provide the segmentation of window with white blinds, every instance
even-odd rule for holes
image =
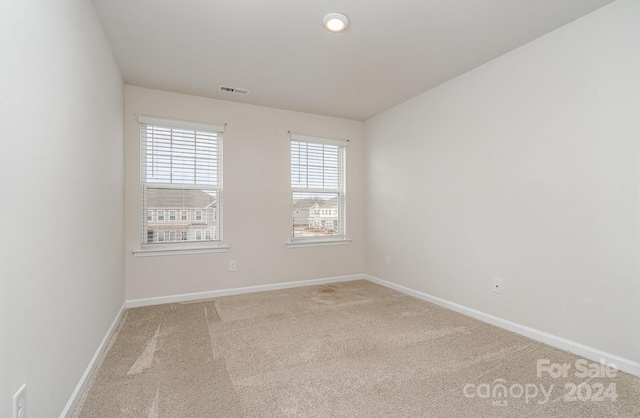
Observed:
[[[345,238],[345,217],[346,149],[348,141],[321,138],[295,134],[291,134],[291,178],[292,200],[292,218],[291,237],[295,240],[321,239],[328,238]]]
[[[142,225],[141,238],[143,246],[167,246],[172,244],[182,246],[195,242],[201,244],[205,241],[213,242],[222,240],[222,140],[223,126],[202,124],[139,116],[141,130],[141,158],[140,163],[142,194]],[[210,231],[203,239],[202,230]]]

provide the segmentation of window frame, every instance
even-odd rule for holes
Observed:
[[[140,249],[133,250],[134,256],[165,255],[187,253],[226,252],[229,248],[223,241],[223,140],[224,126],[182,121],[145,116],[137,116],[140,127],[140,172],[142,211],[141,221],[144,234],[141,234]],[[177,231],[175,241],[168,239],[166,232],[164,242],[148,242],[149,232],[147,213],[146,198],[148,189],[198,190],[215,192],[216,214],[214,224],[208,226],[215,228],[217,241],[191,240],[187,231]],[[200,158],[198,144],[211,138],[214,142],[213,147],[205,145],[207,150],[212,149],[214,160],[206,167],[212,167],[201,177],[201,168],[197,165],[193,166],[194,174],[177,181],[155,178],[147,179],[147,165],[152,160],[147,160],[147,148],[144,148],[148,141],[156,141],[156,136],[147,136],[150,131],[147,127],[151,129],[167,129],[169,133],[164,146],[170,145],[170,151],[162,156],[170,156],[171,161],[181,159],[185,162],[185,157],[174,151],[174,141],[179,141],[180,146],[193,141],[194,148],[187,158]],[[184,221],[182,217],[184,212],[188,222],[190,208],[181,209],[177,208],[174,221]],[[164,212],[164,219],[160,220],[156,217],[156,222],[168,221],[167,211],[169,214],[175,210],[163,209],[156,213]],[[180,131],[187,131],[187,136],[179,138]],[[198,178],[211,179],[203,183]],[[176,170],[172,164],[167,170]],[[199,164],[197,159],[193,164]],[[150,158],[155,154],[149,154]],[[171,174],[171,180],[175,175]],[[153,235],[157,235],[157,230]]]
[[[291,197],[290,209],[292,213],[292,220],[290,228],[290,238],[286,243],[288,247],[333,245],[347,244],[351,242],[347,235],[346,203],[347,163],[347,149],[349,144],[349,140],[332,139],[292,133],[290,139],[290,177]],[[308,144],[337,146],[337,173],[336,187],[300,187],[294,184],[294,142],[299,144],[304,143]],[[337,200],[336,204],[337,218],[335,222],[339,233],[326,236],[295,236],[295,213],[294,203],[296,194],[300,195],[327,194],[335,195]],[[320,218],[322,208],[308,208],[309,218],[316,216]],[[309,173],[309,165],[307,159],[305,181],[308,185],[313,179]],[[324,177],[326,168],[331,166],[325,165],[323,160],[322,171]],[[316,220],[309,219],[307,225],[316,224]],[[298,162],[297,173],[300,174],[300,169],[303,165]],[[309,149],[307,148],[305,157],[309,157]],[[324,158],[326,152],[323,148],[322,154]],[[334,211],[325,208],[330,214]],[[324,200],[332,200],[328,198]],[[321,225],[321,221],[317,221]]]

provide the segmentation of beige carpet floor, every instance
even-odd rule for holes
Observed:
[[[225,297],[204,301],[161,305],[127,310],[73,417],[429,417],[640,417],[640,379],[611,369],[602,370],[594,363],[448,310],[364,281],[349,282]],[[551,375],[562,370],[563,363],[570,366],[564,376]],[[581,377],[581,370],[589,368],[591,376]],[[538,362],[547,367],[538,371]]]

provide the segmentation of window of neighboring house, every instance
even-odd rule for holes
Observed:
[[[176,239],[176,232],[174,231],[170,231],[170,236],[169,240],[171,241],[175,241]]]
[[[147,213],[147,221],[153,221],[153,212],[152,210],[148,210]]]
[[[222,218],[221,214],[222,198],[222,134],[225,127],[139,116],[141,127],[141,174],[143,215],[150,211],[157,210],[157,221],[165,221],[165,210],[158,210],[158,207],[177,207],[182,209],[168,210],[169,221],[176,221],[179,210],[180,221],[188,221],[188,211],[206,207],[214,212],[216,221],[208,225],[217,237],[214,241],[221,241],[222,233]],[[199,239],[195,235],[188,235],[186,231],[180,231],[179,245],[202,239],[202,231]],[[142,219],[143,223],[143,231],[154,231],[155,227],[145,214]],[[149,234],[142,234],[142,245],[151,245],[154,241],[149,239]]]
[[[195,239],[198,240],[202,240],[202,232],[201,230],[197,230],[196,232],[195,230]]]
[[[292,240],[326,239],[345,238],[345,194],[346,172],[346,149],[348,141],[310,137],[305,135],[291,134],[291,181],[293,218],[291,234]],[[336,215],[330,218],[330,229],[323,229],[321,221],[295,216],[296,210],[301,213],[308,209],[310,216],[330,215],[334,209]]]
[[[211,230],[205,230],[205,238],[206,240],[210,240],[212,239],[212,235]]]
[[[165,231],[158,231],[158,242],[165,242]]]
[[[195,221],[200,222],[202,221],[202,211],[200,210],[196,210],[195,213]]]

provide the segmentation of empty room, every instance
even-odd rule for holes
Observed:
[[[400,0],[395,2],[172,0],[0,0],[0,113],[4,132],[0,147],[0,216],[3,221],[0,272],[0,417],[38,418],[59,417],[640,417],[640,97],[640,0]]]

